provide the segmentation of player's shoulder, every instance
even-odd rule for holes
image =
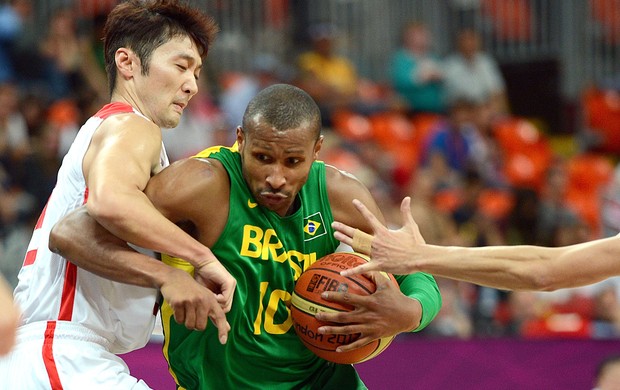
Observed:
[[[180,175],[188,178],[188,180],[202,181],[204,180],[211,181],[227,177],[226,171],[222,163],[216,159],[205,157],[188,157],[174,162],[161,172],[168,171],[166,175],[176,177]]]
[[[156,175],[152,177],[147,186],[147,194],[151,194],[157,192],[161,194],[174,194],[179,197],[189,196],[212,197],[226,190],[229,186],[229,180],[225,170],[221,163],[217,160],[205,158],[195,158],[191,157],[175,161]]]
[[[161,128],[156,124],[150,120],[132,111],[133,112],[123,112],[103,118],[98,130],[98,132],[114,133],[120,135],[133,135],[148,138],[152,138],[161,139]]]
[[[331,201],[337,203],[337,201],[347,201],[356,197],[362,192],[367,192],[365,185],[355,176],[351,173],[327,164],[325,166],[326,184],[328,195]]]
[[[325,164],[325,171],[326,181],[328,188],[335,187],[346,186],[347,184],[360,183],[360,181],[351,173],[333,166],[334,165]]]

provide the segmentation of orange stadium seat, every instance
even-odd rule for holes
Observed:
[[[334,128],[338,134],[346,140],[354,142],[358,142],[370,140],[373,135],[373,129],[369,120],[366,116],[344,109],[340,109],[332,114],[332,120]]]
[[[614,173],[614,165],[608,158],[602,155],[591,153],[579,155],[570,158],[567,162],[568,184],[569,188],[573,188],[582,192],[594,194],[603,186],[610,182]]]
[[[517,117],[511,117],[500,121],[494,125],[494,134],[500,146],[506,153],[523,152],[534,146],[546,142],[543,136],[533,123],[525,119]]]
[[[495,220],[501,220],[507,217],[513,209],[515,202],[514,196],[510,191],[498,189],[487,188],[482,190],[478,198],[478,206],[481,213]]]
[[[433,198],[434,205],[437,209],[445,213],[451,213],[464,203],[463,196],[462,192],[458,189],[443,189],[436,192]]]
[[[520,118],[509,118],[498,123],[494,128],[494,135],[505,156],[504,172],[511,185],[521,188],[530,188],[540,192],[544,183],[546,172],[553,159],[553,153],[549,141],[530,121]]]
[[[396,164],[395,169],[395,179],[398,185],[403,186],[407,184],[411,176],[417,167],[419,162],[419,152],[416,141],[416,129],[407,116],[398,112],[386,111],[371,115],[369,119],[372,127],[372,132],[374,140],[387,152],[391,154]]]
[[[584,125],[602,138],[600,144],[596,146],[596,150],[609,153],[620,153],[620,94],[614,91],[605,91],[594,88],[590,88],[584,92],[583,99]]]
[[[573,188],[569,188],[565,196],[565,202],[568,207],[580,217],[583,222],[585,222],[590,230],[590,233],[593,238],[598,238],[602,228],[600,214],[600,201],[599,197],[593,194],[576,190]]]
[[[573,156],[567,162],[567,172],[568,178],[566,198],[566,203],[587,223],[591,230],[593,235],[596,236],[601,232],[600,197],[600,192],[602,188],[612,181],[614,171],[614,167],[611,161],[607,157],[592,153]]]
[[[385,147],[390,147],[396,144],[413,144],[415,139],[415,128],[408,118],[404,115],[398,112],[389,111],[385,111],[371,115],[370,120],[373,130],[374,139],[381,145]]]

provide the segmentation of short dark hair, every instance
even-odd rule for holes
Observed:
[[[141,61],[143,74],[148,74],[150,58],[154,50],[175,37],[188,36],[192,39],[198,48],[201,57],[205,57],[219,29],[215,21],[209,16],[197,9],[177,0],[128,0],[116,6],[109,15],[104,26],[104,46],[105,66],[108,79],[109,92],[112,93],[115,87],[117,73],[115,61],[115,52],[122,47],[127,47],[134,51]]]
[[[275,84],[260,91],[250,102],[245,111],[242,122],[244,131],[251,131],[253,120],[259,114],[261,119],[281,131],[297,128],[306,123],[313,127],[316,132],[316,139],[320,137],[321,123],[321,116],[319,108],[316,103],[308,93],[297,87],[287,84]]]

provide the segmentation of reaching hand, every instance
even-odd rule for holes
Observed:
[[[366,238],[359,230],[339,222],[333,222],[332,226],[335,231],[334,236],[343,243],[352,246],[354,250],[369,252],[363,248],[370,245],[370,254],[371,261],[349,270],[341,271],[342,275],[347,276],[379,270],[395,274],[408,274],[416,271],[415,261],[421,257],[417,245],[425,243],[417,225],[413,219],[410,208],[410,197],[405,197],[401,204],[401,212],[404,226],[397,230],[389,230],[358,200],[353,200],[354,205],[370,224],[373,230],[373,236]]]
[[[194,270],[197,281],[205,286],[215,293],[217,300],[220,304],[224,312],[229,312],[232,306],[233,297],[236,286],[236,280],[232,276],[212,253],[210,252],[211,258]]]
[[[183,324],[189,329],[198,330],[202,331],[206,328],[209,317],[218,330],[218,337],[221,343],[225,345],[230,327],[228,323],[223,309],[212,291],[196,282],[191,275],[184,271],[172,268],[168,278],[162,285],[160,289],[162,294],[172,309],[177,323]]]

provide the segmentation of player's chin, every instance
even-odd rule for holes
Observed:
[[[175,112],[171,112],[171,113],[164,118],[163,117],[162,123],[160,126],[164,128],[173,128],[177,127],[180,121],[181,115],[180,113]]]

